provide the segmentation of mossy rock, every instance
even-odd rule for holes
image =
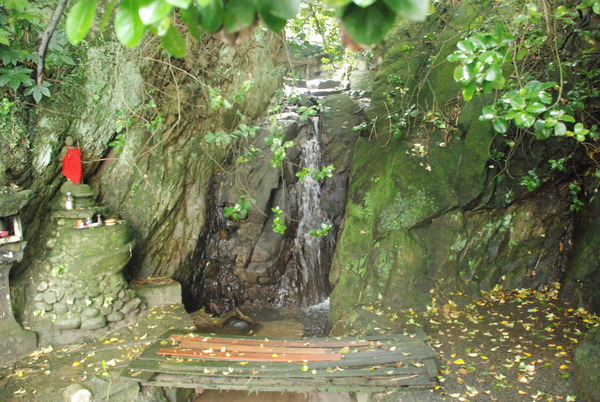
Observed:
[[[584,340],[574,351],[575,357],[575,362],[577,369],[575,379],[579,395],[585,400],[590,401],[596,401],[600,393],[600,383],[598,380],[598,373],[600,373],[600,328],[593,328],[586,336]]]

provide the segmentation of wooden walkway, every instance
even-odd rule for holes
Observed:
[[[430,388],[436,385],[437,369],[434,350],[425,342],[423,333],[414,336],[394,335],[356,338],[269,339],[232,337],[210,334],[189,334],[183,335],[168,333],[163,341],[154,343],[140,356],[132,361],[122,375],[124,379],[135,381],[148,386],[206,389],[261,391],[302,392],[314,390],[330,392],[348,391],[381,392],[406,387]]]

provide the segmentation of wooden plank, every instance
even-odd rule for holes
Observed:
[[[215,360],[250,361],[292,361],[296,362],[309,361],[330,361],[341,360],[344,355],[340,353],[331,353],[327,354],[315,353],[286,353],[278,354],[258,352],[237,353],[221,352],[222,351],[204,352],[203,350],[191,349],[169,348],[161,348],[155,353],[158,355],[165,355],[185,357],[190,357]]]
[[[232,352],[254,352],[258,351],[266,353],[276,354],[283,353],[295,353],[328,354],[333,353],[333,349],[329,348],[313,347],[309,348],[273,346],[269,344],[256,346],[257,345],[243,345],[206,341],[208,342],[191,342],[188,340],[182,340],[179,344],[180,348],[208,350],[208,349]]]
[[[243,390],[251,392],[308,392],[312,391],[331,392],[359,392],[372,393],[387,392],[399,389],[399,387],[390,387],[371,385],[367,386],[351,385],[337,385],[329,384],[310,386],[290,384],[280,385],[263,385],[256,383],[249,383],[248,385],[240,384],[216,384],[206,385],[201,383],[168,381],[158,381],[156,380],[148,383],[142,383],[142,385],[147,386],[170,388],[189,388],[194,389],[201,388],[225,391],[230,391]],[[431,388],[435,385],[416,382],[413,384],[404,385],[407,387],[416,388]]]
[[[436,385],[437,367],[433,358],[438,356],[431,346],[424,342],[425,337],[418,334],[412,338],[402,335],[390,335],[370,337],[337,339],[320,338],[306,339],[251,339],[247,337],[202,335],[179,335],[173,330],[164,336],[168,341],[156,342],[130,363],[122,375],[123,379],[151,386],[230,390],[303,392],[312,390],[329,391],[381,392],[406,387],[430,388]],[[166,351],[186,355],[173,357],[162,354]],[[308,362],[306,357],[316,359]],[[348,349],[349,353],[338,353]]]
[[[411,365],[405,365],[398,367],[390,366],[386,367],[364,368],[348,368],[344,369],[337,367],[328,367],[324,369],[315,369],[310,364],[306,370],[302,370],[302,365],[297,364],[283,365],[280,364],[260,367],[255,365],[252,367],[247,367],[250,365],[231,365],[227,367],[213,368],[207,368],[202,366],[186,364],[190,362],[178,362],[172,361],[160,362],[152,361],[140,362],[134,361],[129,365],[128,369],[133,371],[156,372],[176,374],[216,376],[223,376],[222,372],[227,372],[229,376],[244,376],[248,377],[261,376],[266,376],[307,377],[305,378],[324,377],[332,378],[337,377],[343,377],[362,376],[366,378],[395,375],[428,374],[425,367],[418,367]],[[316,374],[312,374],[314,369]]]
[[[294,378],[292,382],[290,378],[263,378],[259,377],[249,378],[237,378],[225,376],[217,377],[191,376],[186,376],[167,374],[158,374],[153,381],[172,382],[185,382],[206,388],[211,388],[217,385],[233,385],[244,386],[240,389],[249,389],[254,385],[267,385],[271,387],[280,386],[302,386],[305,390],[312,389],[317,389],[323,386],[334,386],[353,387],[369,387],[376,386],[389,389],[408,386],[431,386],[433,384],[426,374],[390,378],[383,381],[374,381],[369,379],[361,378],[316,379],[298,378]]]
[[[309,348],[318,348],[327,347],[331,348],[342,347],[347,347],[369,346],[373,343],[368,340],[361,340],[343,341],[323,339],[311,341],[305,340],[295,340],[245,339],[216,337],[198,336],[191,337],[191,336],[172,335],[168,338],[178,342],[185,342],[189,344],[214,342],[229,345],[240,345],[264,347],[286,347]]]

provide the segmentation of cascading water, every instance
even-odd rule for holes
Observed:
[[[333,249],[333,244],[327,238],[310,235],[309,231],[321,228],[321,224],[329,224],[327,214],[321,209],[321,188],[319,182],[310,176],[306,176],[303,180],[296,182],[298,221],[297,230],[294,242],[292,263],[287,269],[282,279],[278,303],[282,305],[289,304],[290,300],[295,300],[295,304],[305,307],[310,306],[323,302],[328,296],[329,291],[328,274],[321,257],[322,250],[326,245]],[[321,169],[321,151],[319,121],[318,117],[313,117],[307,140],[301,146],[301,166],[313,171]]]

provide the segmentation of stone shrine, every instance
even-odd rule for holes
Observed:
[[[67,182],[62,186],[60,196],[55,200],[49,222],[45,230],[45,251],[41,252],[34,268],[25,314],[29,324],[40,336],[40,343],[64,344],[91,340],[111,330],[136,322],[138,313],[145,308],[145,304],[128,285],[121,271],[129,261],[135,243],[132,239],[131,231],[126,222],[118,219],[108,219],[106,207],[94,205],[93,193],[89,185]],[[73,199],[68,211],[65,202],[67,192]]]

